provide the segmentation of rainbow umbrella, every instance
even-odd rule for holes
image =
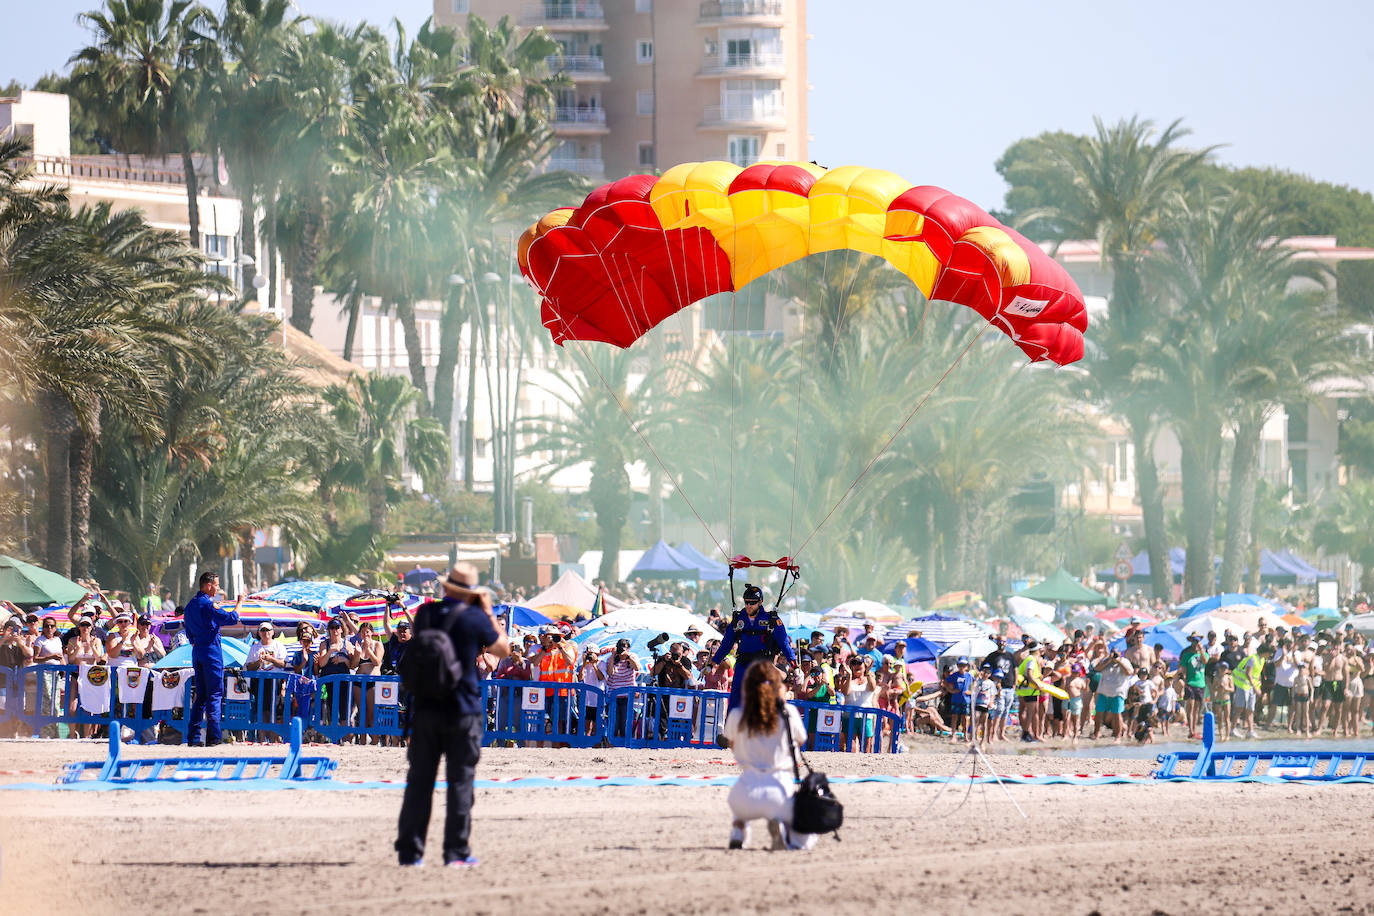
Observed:
[[[265,600],[249,598],[245,600],[238,610],[241,625],[252,628],[264,622],[271,622],[275,628],[293,629],[299,622],[307,622],[317,626],[323,617],[316,611],[309,611]],[[221,606],[227,610],[234,608],[233,602],[225,601]]]
[[[982,600],[981,594],[967,590],[960,590],[945,593],[939,596],[931,603],[929,610],[940,610],[956,608],[961,608],[974,601]]]

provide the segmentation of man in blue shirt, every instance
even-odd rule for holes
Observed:
[[[950,742],[954,744],[958,732],[962,728],[967,739],[972,741],[971,716],[971,695],[974,679],[970,671],[970,660],[966,657],[960,657],[957,662],[957,669],[946,676],[943,682],[943,689],[949,696],[951,719],[951,731]]]
[[[214,599],[219,591],[219,575],[208,571],[199,576],[199,592],[187,603],[184,613],[184,628],[192,646],[192,660],[195,677],[195,696],[188,721],[187,743],[192,745],[200,743],[202,723],[205,719],[206,748],[221,744],[221,724],[224,668],[220,643],[220,626],[239,624],[238,610],[244,597],[239,596],[232,611],[226,612],[216,605]]]
[[[446,758],[446,811],[443,846],[444,865],[469,868],[478,864],[469,847],[475,773],[485,727],[485,716],[475,657],[483,650],[499,659],[510,655],[509,637],[492,612],[489,593],[476,590],[478,570],[469,563],[456,564],[440,582],[444,598],[421,605],[415,616],[415,636],[430,628],[443,628],[449,635],[462,675],[454,695],[440,700],[413,698],[408,754],[409,766],[394,849],[402,866],[421,866],[430,817],[433,793],[440,757]]]

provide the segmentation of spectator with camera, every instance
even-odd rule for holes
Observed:
[[[615,737],[624,737],[628,727],[630,710],[627,696],[613,696],[617,690],[635,686],[642,667],[631,651],[629,639],[620,638],[617,642],[606,662],[606,679],[605,688],[608,694],[613,697],[609,711]]]
[[[573,682],[576,657],[576,651],[570,641],[564,640],[561,632],[557,626],[547,625],[541,629],[539,650],[531,661],[532,668],[538,669],[538,681],[567,684]],[[547,714],[552,733],[556,735],[574,734],[576,728],[570,693],[567,689],[547,689],[545,693]]]

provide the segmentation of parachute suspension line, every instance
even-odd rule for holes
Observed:
[[[646,436],[632,417],[621,398],[615,391],[593,360],[589,357],[586,344],[581,342],[580,350],[585,364],[591,367],[626,419],[627,423],[653,457],[660,468],[711,539],[725,556],[729,557],[725,549],[681,487],[676,477],[667,467]]]
[[[803,374],[801,367],[797,367],[796,404],[796,414],[794,436],[794,448],[792,454],[793,467],[791,501],[789,517],[788,552],[790,557],[794,545],[796,496],[800,463],[800,429]],[[809,262],[804,259],[802,263],[802,284],[804,291],[807,287],[806,279],[811,273]],[[827,249],[822,255],[822,285],[823,285],[831,249]],[[815,341],[813,336],[811,346],[812,359],[802,365],[814,365]],[[808,222],[807,231],[808,251],[810,247],[811,229]],[[802,321],[802,334],[806,336],[805,320]],[[805,340],[801,346],[805,349]]]
[[[731,283],[731,316],[726,340],[727,348],[727,368],[730,379],[730,434],[728,451],[729,455],[729,484],[727,508],[727,539],[732,548],[738,551],[739,540],[735,527],[735,461],[736,439],[736,353],[735,338],[738,334],[737,319],[737,306],[738,292]],[[738,234],[731,238],[737,250],[731,254],[737,254]],[[727,552],[726,556],[727,562],[730,556]],[[733,255],[730,262],[734,263]]]
[[[859,485],[880,457],[885,453],[914,417],[980,339],[990,325],[986,323],[965,347],[954,361],[911,410],[846,490],[834,504],[821,521],[808,536],[792,557],[794,561],[805,549],[849,496]]]

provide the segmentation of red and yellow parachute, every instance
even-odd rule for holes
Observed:
[[[685,306],[716,293],[736,290],[772,270],[817,252],[848,248],[883,258],[908,277],[927,297],[968,306],[1009,336],[1032,359],[1067,364],[1082,358],[1087,318],[1081,292],[1065,270],[1037,246],[968,201],[933,186],[914,186],[891,172],[854,166],[826,169],[809,163],[763,163],[744,168],[723,161],[680,164],[659,177],[636,174],[593,190],[580,207],[553,210],[523,234],[518,245],[519,268],[542,298],[542,319],[557,344],[569,339],[601,341],[624,347]]]

